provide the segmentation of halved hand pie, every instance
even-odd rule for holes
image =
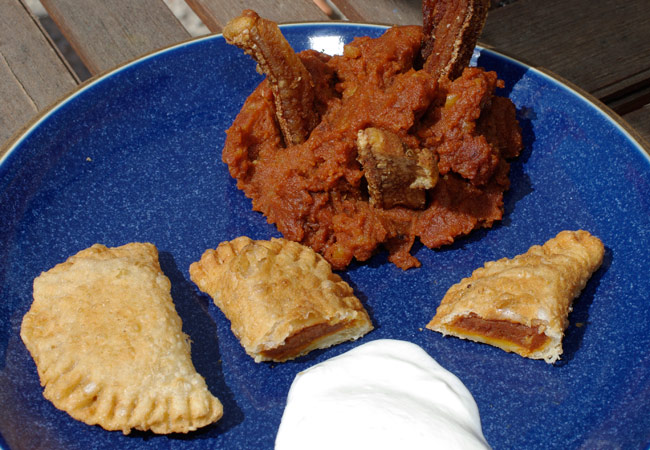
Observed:
[[[604,247],[601,241],[586,231],[563,231],[542,246],[536,245],[523,254],[510,259],[505,258],[485,264],[483,268],[476,269],[470,278],[465,278],[448,290],[427,328],[441,333],[492,345],[528,358],[539,359],[552,363],[559,359],[562,352],[562,341],[573,299],[578,296],[595,270],[602,264]]]
[[[316,349],[324,348],[363,336],[373,328],[367,313],[350,286],[331,270],[331,266],[325,259],[308,247],[286,239],[256,240],[243,236],[228,242],[223,242],[215,249],[206,250],[200,260],[190,265],[190,276],[202,291],[210,295],[231,323],[232,330],[246,351],[257,362],[270,360],[280,362],[295,358]]]

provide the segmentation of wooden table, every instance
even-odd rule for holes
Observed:
[[[0,0],[0,155],[22,129],[59,100],[75,90],[88,72],[93,77],[144,54],[192,37],[162,0],[41,0],[51,18],[88,70],[79,75],[57,48],[39,21],[21,0]],[[645,0],[629,0],[622,2],[599,0],[512,0],[494,1],[480,43],[555,73],[611,109],[626,127],[649,149],[650,133],[650,11]],[[252,8],[264,16],[280,22],[323,20],[339,17],[352,21],[398,24],[421,24],[421,3],[414,0],[330,0],[335,12],[329,17],[310,0],[287,0],[281,3],[262,0],[185,0],[211,32],[219,32],[224,24],[244,8]]]

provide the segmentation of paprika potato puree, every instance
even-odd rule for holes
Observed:
[[[267,77],[252,93],[229,129],[222,156],[238,186],[252,201],[253,209],[262,212],[286,238],[308,245],[325,257],[335,269],[343,269],[353,260],[366,261],[382,245],[389,253],[389,260],[402,269],[417,267],[421,263],[409,252],[417,236],[429,249],[446,245],[477,228],[489,227],[503,215],[503,193],[509,186],[509,159],[517,156],[522,148],[520,128],[515,117],[515,107],[509,99],[494,95],[495,89],[504,85],[496,73],[468,67],[453,81],[419,69],[419,56],[423,35],[420,26],[393,27],[378,38],[360,37],[344,47],[343,55],[333,57],[311,50],[299,53],[300,59],[312,77],[314,88],[314,108],[319,121],[303,142],[287,145],[278,123],[271,85]],[[369,167],[359,161],[359,133],[369,129],[379,130],[380,136],[399,137],[406,155],[416,151],[433,157],[435,172],[424,187],[421,204],[373,201],[369,192]]]

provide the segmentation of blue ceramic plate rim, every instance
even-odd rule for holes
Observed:
[[[21,143],[25,139],[44,121],[57,112],[61,107],[97,84],[133,66],[174,50],[203,41],[222,38],[222,34],[218,33],[191,39],[157,50],[116,67],[92,78],[85,82],[71,93],[65,96],[36,117],[31,125],[14,137],[6,144],[7,150],[0,158],[0,166]],[[570,86],[567,81],[547,70],[541,70],[514,57],[491,47],[485,47],[479,44],[476,48],[477,51],[486,51],[494,54],[514,65],[525,67],[548,81],[578,97],[592,108],[598,114],[603,116],[632,142],[634,142],[640,152],[650,161],[650,149],[645,148],[639,141],[637,137],[632,135],[627,128],[621,125],[620,118],[615,113],[608,111],[605,105],[596,104],[597,100],[577,87]],[[313,21],[281,24],[281,29],[290,28],[320,26],[330,26],[381,29],[388,29],[389,25],[338,21],[326,22]]]
[[[121,73],[138,65],[160,57],[170,52],[207,41],[221,39],[221,35],[212,35],[191,40],[157,51],[128,63],[104,74],[82,86],[74,92],[60,101],[41,116],[15,139],[4,156],[0,160],[0,173],[4,173],[3,169],[11,165],[14,154],[21,146],[35,132],[69,103],[96,86],[108,82]],[[613,130],[621,134],[631,147],[641,155],[644,164],[650,163],[650,154],[618,120],[615,116],[600,105],[596,104],[588,95],[573,87],[545,71],[539,70],[519,61],[515,58],[510,57],[491,49],[483,49],[478,46],[476,55],[486,54],[506,65],[515,66],[532,74],[557,89],[564,91],[573,98],[589,108],[592,113],[606,120]],[[315,22],[283,25],[283,30],[289,31],[294,30],[301,32],[308,33],[315,27],[331,28],[336,30],[353,29],[363,29],[371,31],[382,30],[387,28],[383,25],[359,24],[342,22],[332,23],[328,22],[324,23]],[[648,386],[645,382],[648,376],[647,371],[640,373],[644,381],[639,388],[645,396],[641,396],[641,400],[648,398],[647,392]],[[581,443],[610,445],[616,442],[616,438],[611,441],[604,440],[596,441],[587,439]],[[313,360],[317,362],[344,350],[338,350],[326,355],[320,354]],[[509,441],[491,442],[496,448],[510,443]],[[361,265],[352,270],[362,271],[370,266]],[[223,328],[227,325],[221,318],[217,328]],[[486,407],[485,402],[477,401],[483,411]],[[189,444],[193,435],[188,435],[189,440],[183,440],[183,444]],[[139,444],[146,446],[147,439],[146,435]],[[639,447],[647,444],[647,435],[645,442],[639,442]],[[208,445],[219,445],[218,437],[217,440]],[[535,441],[534,436],[529,436],[529,441]],[[647,356],[639,358],[642,361],[647,360]],[[351,348],[344,345],[342,349]],[[388,264],[384,260],[383,267]],[[2,444],[2,438],[0,434],[0,444]],[[486,433],[489,441],[491,436]],[[211,311],[213,318],[215,313]],[[223,340],[221,334],[219,340]],[[619,437],[616,433],[614,438]],[[522,362],[516,359],[517,363]],[[646,172],[649,167],[645,167]],[[467,245],[472,245],[472,241]],[[544,436],[543,432],[540,436]]]

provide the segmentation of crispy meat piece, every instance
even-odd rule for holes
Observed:
[[[407,147],[396,134],[386,130],[371,127],[359,131],[357,140],[358,158],[363,167],[365,177],[367,181],[371,205],[387,209],[400,205],[413,209],[419,209],[424,207],[426,203],[426,190],[435,186],[438,178],[437,160],[432,151],[428,149],[412,149]]]
[[[313,128],[317,125],[319,119],[314,107],[314,90],[312,77],[283,35],[275,22],[262,18],[252,10],[244,10],[242,15],[229,21],[223,31],[223,35],[227,42],[241,48],[258,63],[258,70],[265,74],[271,86],[273,93],[277,119],[284,137],[286,145],[294,145],[304,142]]]
[[[448,77],[451,81],[460,76],[464,68],[468,66],[475,46],[483,28],[489,7],[489,0],[423,0],[423,29],[424,35],[421,52],[421,57],[424,62],[423,68],[437,78]]]
[[[421,26],[391,27],[379,38],[358,38],[346,45],[343,55],[305,59],[306,52],[299,55],[316,86],[315,107],[320,121],[303,144],[282,148],[282,133],[276,121],[273,96],[268,78],[251,95],[228,131],[222,156],[238,186],[252,201],[253,210],[262,212],[285,238],[307,245],[324,256],[336,270],[342,270],[353,260],[366,261],[382,244],[389,250],[389,261],[404,269],[419,266],[419,261],[409,253],[416,238],[431,249],[446,245],[478,228],[489,227],[503,216],[503,192],[508,189],[509,158],[516,156],[522,147],[514,106],[494,100],[494,88],[499,84],[495,75],[475,68],[466,68],[466,74],[452,81],[418,69],[415,59],[420,53],[423,35]],[[438,171],[436,184],[425,192],[412,193],[413,170],[405,169],[414,162],[401,154],[422,153],[407,149],[425,149],[431,152]],[[358,145],[358,131],[376,128],[394,133],[401,142],[375,155],[369,147],[366,156],[385,158],[385,169],[376,161],[366,162]],[[397,186],[418,201],[407,200],[392,207],[389,193],[391,186]],[[399,167],[386,169],[388,162]],[[425,196],[426,204],[421,208],[420,203]]]

